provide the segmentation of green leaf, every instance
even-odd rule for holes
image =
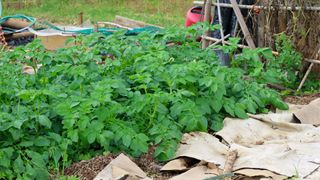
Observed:
[[[55,149],[52,153],[52,157],[56,165],[59,163],[59,160],[62,156],[62,154],[60,150],[59,149]]]
[[[19,146],[24,147],[30,147],[34,145],[34,142],[30,141],[21,141],[23,142],[19,143]]]
[[[214,115],[212,119],[210,129],[214,131],[215,132],[217,132],[221,130],[222,129],[224,124],[223,123],[223,118],[219,117],[218,115]]]
[[[246,108],[249,113],[256,114],[257,105],[253,102],[253,101],[250,100],[246,101]]]
[[[25,167],[20,155],[19,155],[15,161],[14,161],[13,165],[14,171],[18,174],[20,174],[24,172],[25,171]]]
[[[39,123],[44,126],[48,128],[51,128],[52,123],[51,122],[48,118],[47,116],[41,115],[39,117]]]
[[[127,147],[129,147],[131,143],[131,138],[133,138],[129,135],[124,135],[122,138],[122,140],[123,144]]]
[[[284,102],[278,99],[273,99],[272,101],[276,108],[280,109],[281,110],[288,110],[289,108],[288,104],[287,104]]]
[[[235,111],[234,111],[236,116],[242,119],[247,119],[249,117],[246,113],[244,109],[244,105],[243,105],[239,103],[237,103],[235,107]]]
[[[224,104],[223,106],[226,112],[230,115],[234,117],[235,115],[235,108],[233,104]]]
[[[14,150],[14,149],[10,147],[11,148],[8,148],[0,149],[0,159],[1,159],[0,163],[0,167],[3,166],[1,167],[9,168],[11,163],[11,158],[13,154]]]
[[[91,144],[95,141],[96,137],[97,133],[96,135],[96,131],[95,133],[94,130],[90,130],[88,134],[87,139],[88,143]]]
[[[37,167],[41,167],[45,169],[46,169],[46,164],[43,157],[37,152],[29,150],[26,150],[26,152],[28,156],[28,157],[32,159],[32,163],[34,163]]]
[[[78,142],[79,140],[78,130],[76,129],[74,130],[69,130],[68,133],[68,137],[74,142]]]
[[[35,145],[38,146],[42,147],[49,146],[50,146],[50,140],[44,137],[38,137],[34,142]]]
[[[238,83],[237,83],[233,86],[232,90],[234,93],[238,93],[242,91],[243,89],[243,88],[242,84]]]
[[[222,100],[218,100],[214,99],[210,101],[211,103],[210,104],[213,110],[217,113],[219,113],[223,106],[223,104]]]

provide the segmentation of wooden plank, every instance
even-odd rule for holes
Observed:
[[[155,25],[150,24],[140,21],[135,20],[120,16],[117,15],[114,20],[114,23],[119,24],[126,27],[133,28],[141,27],[152,26],[160,28],[164,28],[163,27]]]
[[[236,1],[237,0],[231,0],[231,3],[234,11],[236,15],[237,19],[239,23],[245,38],[248,44],[251,49],[255,49],[256,47],[256,45],[255,45],[251,35],[247,26],[244,19],[239,7]]]

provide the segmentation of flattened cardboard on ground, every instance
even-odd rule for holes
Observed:
[[[318,126],[320,125],[320,98],[317,99],[313,101],[308,105],[307,105],[300,110],[294,113],[294,116],[303,124],[312,124]]]
[[[273,121],[277,114],[264,115],[256,119],[251,118],[246,120],[226,118],[224,122],[224,128],[216,134],[224,140],[226,144],[222,143],[215,136],[205,133],[192,133],[184,135],[182,141],[176,154],[176,158],[188,157],[216,164],[219,168],[223,168],[227,157],[228,151],[235,150],[239,153],[233,168],[234,171],[246,169],[245,174],[243,170],[242,173],[248,177],[256,177],[275,178],[292,177],[298,174],[301,177],[307,177],[314,173],[319,167],[320,163],[320,155],[317,151],[320,147],[320,127],[316,127],[310,124],[304,124],[290,123],[285,120],[278,119],[278,121]],[[193,172],[191,168],[188,173]],[[257,169],[262,171],[253,171]],[[280,112],[283,114],[287,112]],[[187,175],[191,177],[192,174]]]
[[[319,167],[320,159],[320,154],[314,150],[320,148],[320,129],[311,125],[305,124],[283,123],[266,121],[262,121],[254,119],[242,120],[226,118],[224,122],[225,126],[218,134],[231,145],[231,149],[237,150],[239,156],[234,166],[234,170],[246,168],[259,169],[265,169],[283,175],[290,177],[295,175],[297,173],[303,177],[307,176]]]
[[[161,169],[161,171],[181,171],[188,170],[189,167],[188,166],[185,158],[180,158],[173,160],[164,165]]]
[[[172,180],[201,180],[214,177],[218,175],[219,175],[219,171],[216,169],[211,169],[206,166],[198,166],[196,167],[195,167],[186,172],[176,176],[172,178],[169,179]]]
[[[126,156],[124,154],[120,154],[117,158],[112,161],[93,179],[96,180],[116,180],[120,179],[133,180],[148,180],[151,179],[147,177],[146,173],[142,171],[139,167]]]
[[[273,113],[271,112],[267,114],[261,114],[253,115],[251,114],[249,115],[251,118],[258,119],[265,121],[282,122],[296,122],[293,117],[293,115],[296,111],[297,112],[302,109],[305,105],[300,105],[288,104],[289,106],[289,110],[284,111],[282,110],[276,110],[276,113]]]
[[[223,166],[225,162],[225,156],[227,155],[228,151],[228,147],[220,142],[217,138],[207,133],[199,132],[193,132],[195,133],[185,134],[183,136],[180,145],[176,153],[176,158],[181,157],[188,157],[200,160],[207,162],[213,163],[219,166]]]
[[[276,174],[270,171],[257,169],[243,169],[233,172],[236,174],[244,175],[244,177],[248,177],[253,178],[257,177],[258,178],[271,178],[273,180],[283,180],[288,178],[288,177]]]
[[[304,178],[306,180],[319,180],[320,178],[320,167],[311,174]]]

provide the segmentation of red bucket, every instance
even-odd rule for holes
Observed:
[[[202,8],[203,10],[202,6],[197,6],[195,7],[194,7],[188,10],[186,19],[185,26],[188,27],[194,24],[195,24],[200,21],[200,17],[202,22],[204,21],[204,17],[203,15],[201,19]]]

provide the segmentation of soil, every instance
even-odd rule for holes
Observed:
[[[92,180],[96,177],[98,173],[104,169],[112,160],[116,158],[119,154],[115,155],[116,154],[108,154],[110,155],[96,157],[89,160],[77,162],[72,164],[72,165],[64,170],[64,174],[67,176],[75,176],[81,179],[82,180]],[[127,155],[134,162],[145,172],[147,173],[147,176],[155,180],[161,180],[168,179],[176,174],[168,173],[164,173],[160,172],[160,168],[161,169],[163,164],[160,163],[156,161],[153,157],[154,149],[156,148],[152,147],[151,147],[147,153],[143,155],[139,158],[135,159]]]
[[[320,93],[316,93],[316,94],[305,95],[299,96],[289,96],[284,99],[285,101],[286,102],[292,104],[302,105],[306,105],[310,103],[312,101],[318,98],[320,98]]]
[[[106,156],[99,156],[92,159],[86,161],[82,161],[74,163],[69,167],[64,170],[64,174],[67,176],[75,176],[81,179],[82,180],[91,180],[95,178],[97,174],[107,166],[116,156],[110,154]]]

